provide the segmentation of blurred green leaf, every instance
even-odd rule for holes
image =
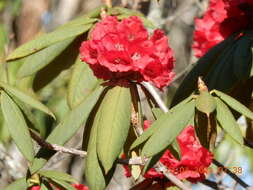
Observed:
[[[26,94],[20,90],[19,90],[16,88],[11,86],[6,83],[0,82],[0,86],[2,87],[9,93],[16,98],[28,105],[45,113],[46,113],[51,116],[55,119],[55,117],[53,113],[44,105],[34,98]]]
[[[165,148],[171,144],[180,133],[187,125],[190,119],[193,117],[195,108],[195,100],[191,100],[191,101],[187,103],[179,110],[172,113],[171,114],[167,113],[156,121],[153,125],[158,128],[145,144],[142,151],[142,155],[145,156],[149,157],[154,155],[165,149]]]
[[[127,137],[130,125],[131,111],[131,98],[130,89],[128,88],[116,86],[108,90],[99,108],[99,112],[101,112],[101,114],[98,126],[97,149],[99,159],[104,168],[106,174],[112,167],[114,162],[119,155],[122,150]]]
[[[63,145],[64,144],[70,139],[87,119],[92,109],[97,102],[104,88],[100,86],[79,105],[77,106],[67,114],[65,118],[59,123],[51,133],[46,140],[50,143],[53,144]],[[54,152],[50,152],[46,150],[41,149],[36,156],[36,157],[30,169],[31,173],[35,172],[44,166],[49,158],[53,155],[54,155]]]
[[[6,187],[5,190],[26,190],[27,188],[26,178],[24,177],[25,178],[21,178],[15,181]]]
[[[24,64],[19,68],[18,75],[20,77],[25,77],[37,72],[38,71],[50,63],[56,57],[72,42],[73,42],[74,38],[72,38],[62,41],[59,42],[39,51],[35,54],[30,55],[30,56],[25,59]]]
[[[7,122],[7,124],[10,134],[14,141],[17,146],[22,153],[30,162],[33,161],[34,155],[32,140],[30,136],[29,130],[26,123],[22,113],[19,108],[13,100],[3,91],[1,93],[1,106],[5,121]]]
[[[8,42],[8,36],[4,25],[2,24],[0,24],[0,63],[2,63],[4,61],[5,57],[5,51],[6,51],[5,47]]]
[[[83,33],[89,30],[92,26],[93,25],[89,24],[87,25],[78,25],[74,26],[56,30],[50,33],[44,34],[31,41],[26,43],[15,50],[7,57],[7,60],[11,60],[23,57],[29,55],[49,46],[67,39],[74,37]]]
[[[227,106],[218,98],[214,98],[216,99],[217,107],[217,119],[221,126],[226,132],[227,133],[237,142],[242,145],[243,145],[243,137],[240,129],[238,124],[237,124],[235,119],[234,118],[234,117]]]
[[[236,111],[240,113],[246,117],[252,120],[253,120],[253,112],[245,106],[235,99],[229,96],[222,92],[217,90],[213,90],[214,93],[228,105]]]
[[[149,20],[140,12],[125,8],[119,7],[114,7],[108,10],[108,12],[109,15],[116,15],[118,19],[122,19],[127,18],[131,16],[138,16],[142,21],[145,27],[149,28],[154,29],[156,28],[154,24]]]
[[[76,180],[70,175],[66,173],[58,171],[52,170],[40,170],[38,173],[43,176],[47,177],[48,178],[53,178],[57,180],[61,180],[69,182],[77,183],[77,180]]]
[[[79,104],[79,103],[93,92],[99,84],[99,83],[98,79],[94,76],[92,71],[89,67],[88,64],[81,62],[80,57],[78,57],[74,66],[68,89],[68,103],[70,106],[72,108]]]
[[[216,108],[216,104],[215,99],[208,93],[210,92],[201,92],[199,96],[196,99],[196,108],[200,111],[207,114],[208,115],[213,112]]]

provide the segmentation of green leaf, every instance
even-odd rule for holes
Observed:
[[[100,190],[105,188],[106,184],[105,178],[102,169],[102,167],[99,162],[97,154],[97,134],[98,128],[100,124],[101,111],[98,111],[94,120],[91,131],[90,135],[89,144],[88,142],[87,156],[85,162],[85,175],[88,186],[90,190]]]
[[[162,151],[163,150],[172,143],[175,139],[186,126],[189,121],[193,116],[194,114],[195,104],[195,100],[191,100],[190,102],[186,103],[183,108],[179,110],[170,114],[166,114],[160,118],[155,122],[153,127],[159,127],[155,132],[149,139],[145,144],[142,151],[142,155],[145,156],[150,157]]]
[[[80,57],[78,57],[74,66],[73,71],[68,89],[68,103],[72,109],[74,107],[77,105],[94,91],[94,88],[95,90],[99,83],[99,82],[95,76],[94,76],[92,71],[89,67],[88,64],[81,62]]]
[[[18,72],[18,76],[21,77],[25,77],[31,75],[35,73],[46,66],[47,65],[63,51],[74,39],[75,38],[71,38],[63,41],[61,41],[38,52],[34,54],[33,54],[26,58],[24,63],[20,68]]]
[[[166,113],[164,112],[159,108],[152,108],[152,112],[155,118],[157,119],[163,115],[164,114]]]
[[[238,81],[238,79],[233,72],[231,72],[233,69],[234,56],[230,55],[234,55],[237,45],[236,40],[233,44],[226,48],[222,54],[217,58],[217,62],[216,63],[210,71],[204,78],[204,80],[209,89],[209,90],[216,89],[224,91],[226,91],[232,88]]]
[[[34,152],[33,147],[32,140],[30,136],[29,130],[26,123],[21,111],[20,110],[18,106],[13,101],[3,90],[1,93],[1,108],[11,136],[13,139],[15,143],[24,156],[30,161],[32,161],[34,157]]]
[[[100,86],[79,105],[77,106],[67,114],[64,120],[59,123],[51,133],[46,140],[51,144],[55,144],[62,145],[66,143],[86,121],[92,109],[97,102],[104,88]],[[32,165],[30,169],[31,173],[34,173],[45,165],[47,161],[55,152],[50,152],[46,150],[41,149],[36,156],[35,160]]]
[[[253,112],[245,106],[235,99],[229,96],[222,92],[217,90],[213,90],[214,93],[228,105],[236,111],[240,113],[250,119],[253,120]]]
[[[228,107],[218,98],[214,98],[216,99],[217,107],[217,119],[221,126],[234,140],[238,142],[238,143],[243,145],[243,137],[240,129],[238,124],[237,123]]]
[[[200,111],[207,114],[208,115],[213,112],[215,111],[216,107],[216,103],[214,99],[209,93],[210,92],[201,92],[199,96],[196,99],[196,108]]]
[[[55,117],[53,113],[44,105],[34,98],[26,94],[20,90],[5,83],[1,82],[0,81],[0,86],[4,88],[10,95],[18,99],[28,105],[45,113],[51,116],[55,119]]]
[[[64,181],[53,178],[50,178],[50,180],[51,180],[62,187],[66,190],[76,190],[76,188],[75,188],[70,184]]]
[[[222,54],[225,49],[233,44],[235,40],[233,35],[228,38],[215,46],[208,51],[204,56],[200,58],[194,67],[188,74],[184,79],[183,81],[177,90],[172,102],[171,106],[175,105],[191,94],[193,91],[197,89],[197,81],[199,76],[206,76],[215,65],[216,65],[218,57]]]
[[[104,168],[106,173],[112,168],[114,162],[121,152],[128,134],[129,126],[130,128],[131,106],[131,98],[130,89],[128,88],[116,86],[108,90],[99,108],[101,115],[99,122],[98,131],[97,147],[98,155],[99,159]]]
[[[26,178],[24,177],[22,178],[21,178],[15,181],[6,187],[5,190],[26,190],[27,188]]]
[[[236,75],[238,79],[245,79],[249,78],[251,70],[252,64],[252,54],[251,49],[252,43],[252,39],[247,36],[242,36],[238,41],[237,46],[233,55],[234,56],[233,69],[234,74]]]
[[[74,37],[83,33],[89,30],[92,26],[92,24],[89,24],[85,25],[75,25],[71,27],[65,27],[61,29],[56,30],[50,33],[44,34],[36,38],[36,39],[26,43],[15,50],[7,57],[7,60],[11,60],[23,57],[29,55],[49,46],[61,41]]]
[[[59,180],[61,180],[69,182],[77,183],[77,180],[76,180],[70,175],[66,173],[58,171],[52,170],[40,170],[38,173],[43,176],[44,176],[48,178],[53,178]]]
[[[154,134],[163,123],[167,118],[167,115],[180,110],[184,107],[186,103],[190,101],[192,98],[192,96],[190,96],[184,100],[172,108],[171,108],[167,114],[163,113],[160,111],[156,109],[152,109],[152,111],[159,112],[154,115],[158,118],[157,119],[147,130],[145,130],[143,134],[134,141],[130,148],[130,150],[131,150],[135,148],[146,141],[150,136]]]

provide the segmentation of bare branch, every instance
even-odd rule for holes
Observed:
[[[82,157],[83,157],[87,156],[87,152],[71,148],[68,148],[54,144],[51,144],[47,142],[36,134],[36,133],[30,130],[31,137],[42,147],[48,149],[53,150],[57,152],[67,153],[69,154],[76,155]]]

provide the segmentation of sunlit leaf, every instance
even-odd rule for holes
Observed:
[[[233,116],[229,109],[219,98],[214,98],[216,99],[217,107],[217,119],[221,126],[234,140],[240,144],[243,144],[243,137],[240,129],[238,123],[237,125],[236,121]]]
[[[128,88],[116,86],[108,90],[99,108],[99,112],[101,112],[98,129],[97,150],[99,159],[104,167],[106,174],[112,167],[114,162],[119,155],[123,148],[126,138],[127,138],[130,125],[131,109],[131,98],[130,89]]]
[[[194,114],[195,104],[195,100],[191,100],[190,102],[186,103],[183,108],[170,114],[169,113],[163,116],[157,120],[156,124],[152,124],[154,125],[158,125],[159,127],[155,132],[149,139],[145,144],[142,151],[142,155],[145,156],[149,157],[154,155],[162,151],[163,150],[172,143],[179,134],[187,125],[189,121],[193,116]]]

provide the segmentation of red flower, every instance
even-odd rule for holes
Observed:
[[[195,19],[195,27],[193,47],[196,57],[200,57],[204,55],[209,49],[230,35],[236,32],[240,32],[243,30],[252,29],[253,23],[253,0],[211,0],[207,11],[202,19]]]
[[[82,184],[73,184],[73,187],[77,188],[75,189],[78,190],[89,190],[88,187]]]
[[[207,173],[207,169],[212,161],[213,155],[208,150],[201,146],[195,135],[194,126],[187,126],[181,133],[177,138],[178,143],[180,147],[181,155],[181,160],[178,160],[171,154],[169,150],[166,150],[164,154],[160,159],[160,162],[164,164],[176,177],[182,180],[185,179],[195,183],[196,182],[205,179],[205,173]],[[156,172],[153,168],[147,172],[144,177],[149,178],[164,178],[163,174]]]
[[[177,138],[177,141],[179,145],[181,153],[181,160],[177,160],[170,152],[169,150],[166,150],[162,157],[160,158],[160,162],[164,164],[178,179],[182,180],[186,179],[194,183],[201,181],[205,179],[205,174],[208,172],[207,169],[210,165],[212,161],[213,157],[212,153],[203,147],[202,147],[197,138],[195,134],[194,127],[192,126],[187,126],[180,134]],[[163,181],[163,179],[166,179],[163,174],[158,172],[153,168],[152,168],[143,176],[147,179],[152,179],[166,186],[172,186],[173,184],[169,182]],[[144,129],[147,129],[150,124],[150,121],[144,121]]]
[[[40,190],[40,186],[33,186],[32,185],[31,190]]]
[[[87,63],[93,71],[96,76],[105,80],[111,80],[113,81],[121,79],[125,79],[138,82],[145,81],[151,81],[157,88],[162,88],[170,83],[174,75],[172,71],[174,64],[173,65],[174,60],[172,51],[168,45],[168,39],[161,30],[157,29],[151,37],[149,37],[148,32],[144,27],[142,21],[137,17],[135,15],[118,22],[117,17],[112,16],[108,16],[101,21],[97,23],[90,36],[90,40],[82,42],[80,49],[81,60]]]
[[[196,57],[201,57],[212,47],[223,40],[224,38],[220,32],[220,25],[224,20],[227,16],[227,14],[223,0],[211,0],[209,4],[209,7],[202,19],[197,18],[195,21],[194,41],[192,46]]]

